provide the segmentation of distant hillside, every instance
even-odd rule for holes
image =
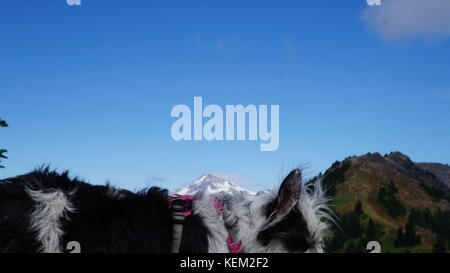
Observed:
[[[339,227],[335,227],[326,245],[329,252],[366,252],[365,247],[368,241],[376,240],[382,244],[382,252],[439,252],[449,250],[450,238],[450,190],[446,176],[432,168],[428,163],[422,164],[413,163],[408,156],[397,152],[382,156],[377,153],[371,153],[361,156],[350,157],[342,161],[334,163],[322,176],[324,185],[329,195],[333,199],[332,207],[338,218]]]
[[[450,166],[445,164],[433,163],[417,163],[418,166],[424,170],[428,171],[433,174],[434,174],[437,179],[438,179],[450,189]]]

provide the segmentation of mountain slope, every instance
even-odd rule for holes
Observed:
[[[445,164],[433,163],[415,163],[418,167],[431,173],[442,183],[445,184],[450,190],[450,166]]]
[[[335,162],[331,168],[327,170],[322,177],[324,185],[332,199],[332,207],[338,216],[342,230],[335,228],[328,242],[329,252],[364,252],[367,240],[377,240],[381,242],[384,251],[401,252],[407,251],[420,252],[431,252],[438,241],[444,240],[446,244],[450,243],[450,209],[448,189],[434,174],[420,167],[405,155],[396,152],[383,156],[377,153],[371,153],[361,156],[350,157],[340,162]]]

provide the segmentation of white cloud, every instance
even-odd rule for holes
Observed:
[[[199,48],[203,48],[203,39],[202,35],[197,35],[194,40],[195,45]]]
[[[416,39],[430,40],[441,39],[445,39],[450,37],[450,0],[383,0],[381,6],[368,6],[361,15],[362,20],[376,33],[385,41],[410,41]]]
[[[288,61],[293,62],[295,61],[296,57],[296,47],[295,43],[294,38],[290,38],[284,41],[284,48],[286,56]]]
[[[219,52],[224,53],[231,55],[235,55],[239,53],[240,49],[240,38],[241,37],[238,36],[227,39],[218,40],[215,44],[214,48]]]
[[[446,102],[450,102],[450,87],[443,87],[441,88],[437,88],[424,91],[422,91],[416,92],[412,94],[412,98],[417,99],[421,101],[431,101]]]
[[[225,42],[224,40],[220,40],[218,41],[217,41],[216,45],[216,49],[221,52],[222,52],[226,50]]]
[[[148,179],[148,184],[153,185],[157,185],[163,183],[165,183],[167,180],[163,177],[157,176],[153,176]]]

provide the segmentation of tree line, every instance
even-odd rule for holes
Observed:
[[[358,199],[353,211],[348,212],[341,215],[339,213],[335,212],[337,220],[336,224],[332,226],[332,230],[333,236],[328,239],[325,244],[327,252],[363,253],[369,252],[366,248],[368,242],[372,241],[376,241],[385,234],[379,229],[377,224],[367,215],[364,214],[362,206],[362,202]],[[368,219],[368,223],[366,229],[361,223],[363,219]]]

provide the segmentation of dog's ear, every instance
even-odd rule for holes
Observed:
[[[293,207],[298,201],[300,197],[301,181],[301,170],[297,169],[291,172],[284,180],[281,185],[276,199],[275,214],[277,218],[285,216]]]

